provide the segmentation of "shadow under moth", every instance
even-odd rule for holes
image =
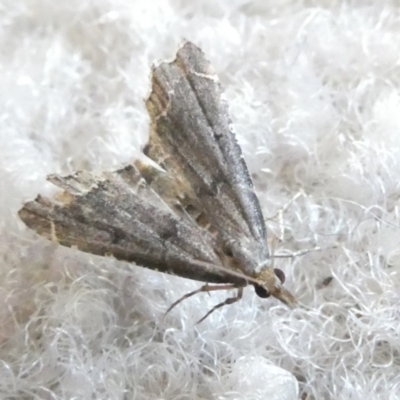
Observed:
[[[64,190],[53,201],[39,195],[34,201],[27,202],[19,212],[19,216],[26,225],[41,235],[62,245],[97,255],[112,255],[117,259],[135,263],[154,270],[204,282],[204,286],[178,300],[170,309],[184,299],[200,292],[219,290],[237,289],[237,295],[227,299],[210,310],[203,319],[216,309],[239,300],[245,286],[252,285],[260,297],[273,296],[292,307],[297,304],[295,298],[283,287],[284,273],[272,267],[266,239],[266,229],[263,216],[247,167],[236,139],[218,78],[201,50],[187,41],[178,52],[173,62],[165,62],[152,68],[152,89],[146,104],[151,120],[149,141],[142,152],[154,162],[138,161],[119,170],[97,174],[81,171],[69,176],[49,175],[48,180]]]

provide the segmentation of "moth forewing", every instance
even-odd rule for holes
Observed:
[[[202,51],[192,43],[186,42],[178,52],[175,61],[153,67],[152,90],[146,103],[151,119],[149,142],[144,150],[145,155],[161,167],[157,169],[141,161],[120,170],[96,175],[89,172],[79,172],[68,177],[50,176],[48,180],[65,190],[58,199],[51,200],[40,197],[24,205],[18,214],[27,226],[49,239],[56,239],[62,245],[99,255],[111,254],[118,259],[134,262],[141,266],[208,283],[223,284],[223,288],[242,288],[249,284],[254,286],[258,295],[264,297],[272,295],[291,306],[296,304],[295,298],[282,286],[283,280],[270,265],[264,220],[254,187],[235,136],[218,79]],[[218,305],[214,309],[233,302],[232,298]]]

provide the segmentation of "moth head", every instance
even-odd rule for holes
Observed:
[[[296,307],[298,305],[297,301],[291,293],[282,286],[285,280],[285,276],[283,272],[279,269],[266,268],[259,273],[253,277],[260,283],[254,284],[255,292],[259,297],[266,298],[272,295],[273,296],[292,308]]]

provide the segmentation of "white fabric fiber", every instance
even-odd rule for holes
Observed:
[[[313,399],[392,400],[400,398],[400,233],[399,210],[400,188],[400,6],[396,1],[151,0],[68,0],[0,0],[0,305],[0,399],[162,399],[173,400],[200,399]],[[275,265],[286,273],[286,286],[304,306],[292,311],[276,300],[258,298],[251,287],[246,289],[242,301],[215,312],[200,325],[195,324],[209,309],[233,293],[201,294],[183,302],[163,319],[164,312],[179,297],[199,287],[201,283],[167,275],[108,258],[97,257],[55,245],[37,236],[18,219],[17,210],[39,193],[50,197],[56,190],[45,179],[49,173],[69,174],[82,169],[91,171],[112,170],[135,160],[148,139],[149,119],[143,103],[150,91],[150,67],[153,62],[172,59],[185,38],[194,42],[207,54],[222,82],[240,144],[252,176],[268,226],[270,246],[277,255],[319,248],[304,255],[275,259]]]

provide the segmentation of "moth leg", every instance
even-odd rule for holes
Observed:
[[[172,304],[165,313],[164,318],[173,308],[186,299],[195,295],[202,292],[208,292],[222,290],[227,290],[236,289],[237,287],[238,286],[232,284],[220,285],[210,285],[206,284],[198,289],[183,296]]]
[[[237,295],[234,297],[228,298],[223,302],[220,303],[215,306],[203,317],[195,324],[197,324],[201,323],[204,320],[212,313],[219,308],[223,307],[225,305],[229,305],[234,303],[238,301],[242,298],[243,292],[243,287],[239,287],[238,290]]]

